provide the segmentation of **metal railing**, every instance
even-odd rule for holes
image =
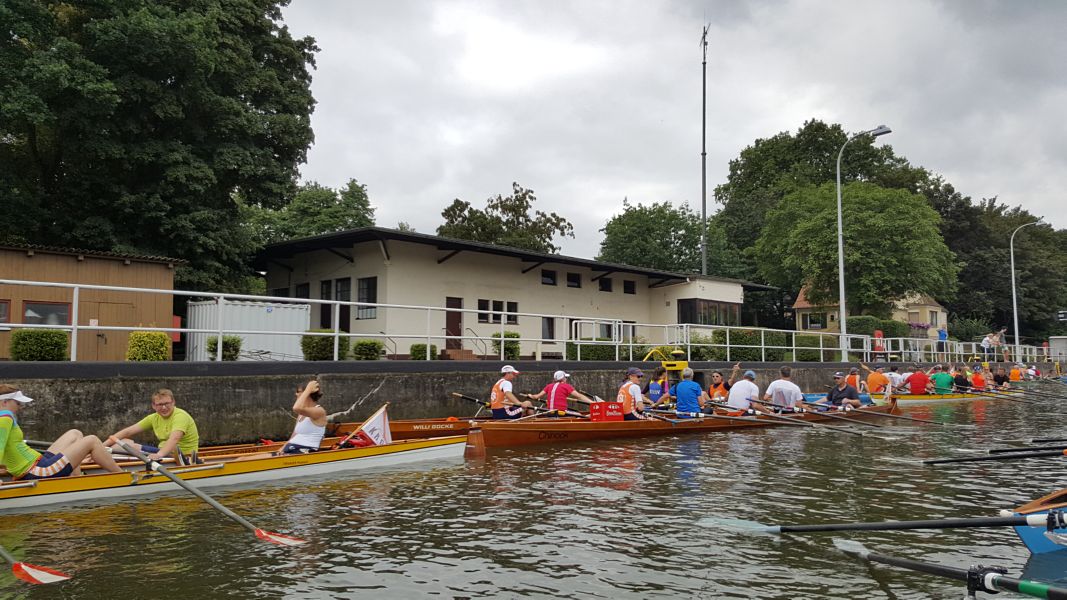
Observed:
[[[450,341],[475,345],[487,356],[489,347],[502,360],[515,358],[516,343],[520,354],[540,359],[544,347],[563,348],[564,358],[604,360],[641,360],[651,348],[660,346],[683,350],[690,360],[766,362],[836,362],[840,360],[840,334],[811,331],[780,330],[752,327],[714,325],[641,323],[595,316],[518,312],[300,298],[0,279],[0,284],[70,289],[71,293],[70,324],[2,323],[5,329],[50,329],[70,332],[70,360],[77,361],[79,334],[87,331],[108,332],[152,331],[156,332],[217,335],[220,341],[214,360],[223,361],[222,342],[225,335],[266,335],[332,337],[332,360],[339,360],[342,339],[361,338],[393,342],[393,356],[398,354],[397,341],[426,344],[423,357],[430,361],[433,342],[445,345]],[[79,302],[83,289],[213,299],[218,306],[214,323],[209,327],[157,327],[80,324]],[[323,305],[329,306],[330,323],[340,323],[342,306],[354,307],[349,325],[361,323],[360,310],[374,308],[376,318],[366,320],[373,331],[327,331],[242,329],[225,325],[225,309],[229,301]],[[999,361],[1005,357],[1001,350],[1015,351],[1015,346],[996,348],[998,354],[982,352],[980,344],[922,338],[874,338],[863,335],[846,335],[850,359],[866,361],[962,362],[983,359]],[[551,321],[553,332],[561,322],[567,339],[526,335],[506,338],[510,328],[527,319]],[[465,326],[459,335],[450,335],[442,326],[448,313],[474,316],[483,332]],[[1042,347],[1020,346],[1019,354],[1006,356],[1016,361],[1033,362],[1049,359]],[[395,313],[403,313],[395,325],[378,326],[379,319]],[[425,329],[415,332],[416,315],[424,315]]]

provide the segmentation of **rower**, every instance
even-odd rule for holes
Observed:
[[[490,395],[490,406],[494,419],[518,419],[527,409],[532,415],[533,405],[528,401],[520,401],[516,396],[513,390],[513,382],[521,372],[511,365],[504,365],[501,369],[501,377],[492,387]]]
[[[17,421],[17,414],[28,408],[33,399],[24,395],[19,389],[9,385],[0,384],[0,465],[7,469],[15,480],[30,480],[62,477],[81,474],[80,465],[88,456],[98,465],[110,472],[117,473],[123,472],[98,438],[94,435],[85,436],[80,431],[72,429],[63,434],[43,454],[33,450],[25,443],[23,433]]]
[[[306,385],[297,389],[296,393],[297,397],[292,409],[297,418],[292,435],[281,450],[281,454],[305,454],[319,450],[325,432],[327,421],[327,415],[325,409],[318,404],[322,394],[319,382],[311,379]]]
[[[535,394],[530,394],[526,396],[532,400],[539,400],[547,396],[547,408],[552,412],[546,416],[553,417],[558,416],[558,411],[568,411],[568,399],[592,405],[592,400],[575,390],[568,380],[571,375],[559,369],[553,375],[553,381],[545,386],[543,390]]]
[[[929,392],[931,385],[931,381],[928,373],[921,368],[920,366],[916,365],[913,373],[905,380],[911,394],[925,394]]]
[[[658,366],[654,371],[650,381],[644,387],[642,391],[648,398],[653,406],[663,403],[669,403],[672,392],[670,386],[666,368],[662,366]]]
[[[934,388],[934,393],[939,394],[949,394],[953,392],[954,380],[953,376],[946,372],[940,364],[935,364],[932,370],[934,372],[930,376],[931,382]]]
[[[783,365],[780,369],[780,378],[770,383],[765,391],[764,400],[769,402],[774,411],[781,413],[786,412],[798,412],[798,404],[802,403],[804,399],[801,389],[791,381],[791,367]]]
[[[855,388],[859,391],[864,391],[865,383],[860,378],[858,367],[851,367],[848,375],[846,379],[847,384]]]
[[[871,394],[887,392],[885,393],[891,393],[892,383],[889,377],[885,375],[885,369],[884,365],[878,364],[873,370],[866,365],[861,363],[862,367],[869,372],[866,382],[867,389]]]
[[[965,393],[970,391],[972,387],[972,383],[968,376],[968,371],[965,365],[961,364],[957,367],[953,380],[953,384],[956,391],[963,392]]]
[[[622,410],[625,420],[629,421],[651,419],[643,414],[643,402],[641,390],[640,381],[643,377],[643,373],[639,368],[633,367],[629,367],[626,373],[626,380],[620,387],[617,397],[617,401],[622,404]]]
[[[1009,380],[1014,383],[1022,380],[1022,373],[1023,365],[1019,364],[1015,364],[1012,368],[1009,374]]]
[[[721,371],[714,371],[711,375],[711,380],[707,392],[708,396],[717,402],[724,402],[728,396],[729,391],[731,387],[736,380],[737,376],[740,372],[740,363],[736,363],[732,370],[728,382]]]
[[[189,413],[175,406],[176,402],[172,391],[163,387],[152,394],[152,406],[154,413],[147,416],[135,424],[127,427],[108,437],[104,445],[110,447],[114,445],[120,440],[139,451],[145,453],[153,460],[158,460],[175,454],[174,459],[180,465],[196,464],[201,462],[197,456],[199,438],[196,425]],[[151,430],[156,436],[158,446],[135,443],[128,437]]]
[[[833,376],[835,385],[830,388],[825,401],[831,406],[843,408],[848,407],[859,408],[862,404],[859,398],[859,392],[855,387],[849,384],[843,372],[836,372]]]
[[[746,370],[741,380],[733,384],[730,389],[727,401],[728,406],[736,412],[732,414],[743,414],[751,408],[753,402],[759,401],[759,388],[755,383],[756,373],[751,370]]]
[[[711,400],[710,399],[699,384],[693,381],[694,373],[691,368],[686,367],[681,371],[682,381],[675,386],[675,395],[677,399],[676,410],[678,418],[688,418],[695,413],[703,412],[706,402]]]
[[[1010,388],[1009,377],[1006,370],[1002,365],[997,370],[993,377],[993,381],[996,387],[1000,389],[1006,389]]]
[[[981,365],[975,365],[972,370],[973,370],[972,380],[971,381],[972,389],[980,391],[984,390],[987,386],[983,372],[983,369]]]

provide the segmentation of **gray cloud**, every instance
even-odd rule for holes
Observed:
[[[322,48],[314,77],[316,142],[302,176],[336,187],[352,176],[367,184],[381,225],[407,221],[424,233],[436,230],[442,208],[456,197],[479,204],[488,196],[509,191],[512,180],[537,191],[540,209],[559,212],[574,222],[578,238],[562,242],[564,253],[590,257],[597,252],[604,221],[620,211],[623,196],[634,202],[670,201],[700,206],[700,31],[705,15],[711,25],[708,65],[708,190],[726,179],[729,161],[757,138],[794,129],[813,116],[857,131],[885,122],[895,130],[885,141],[914,163],[944,175],[961,193],[1019,204],[1063,228],[1067,223],[1059,196],[1067,186],[1067,127],[1062,116],[1067,90],[1061,64],[1067,42],[1056,28],[1067,16],[1067,5],[1056,2],[948,2],[909,0],[894,2],[729,2],[603,1],[447,2],[317,0],[288,6],[284,17],[295,35],[314,35]]]

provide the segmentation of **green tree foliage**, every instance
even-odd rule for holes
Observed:
[[[767,213],[775,208],[786,195],[800,188],[835,181],[838,152],[849,136],[838,123],[829,125],[818,120],[809,120],[794,134],[783,132],[767,139],[759,139],[744,149],[736,159],[730,161],[728,181],[714,189],[715,199],[724,206],[717,215],[730,242],[742,250],[753,246],[758,238]],[[873,138],[866,136],[851,141],[842,158],[842,182],[867,181],[886,187],[916,191],[926,176],[924,169],[913,167],[903,158],[896,156],[890,146],[881,143],[876,145]]]
[[[245,223],[252,231],[253,237],[262,244],[270,243],[297,238],[308,237],[374,225],[374,209],[370,204],[365,185],[351,178],[345,187],[335,190],[315,182],[310,182],[300,186],[292,201],[278,210],[246,205]]]
[[[533,211],[533,204],[536,200],[533,190],[524,188],[517,183],[513,183],[513,193],[506,197],[499,195],[488,198],[485,210],[474,208],[470,203],[457,199],[441,212],[445,223],[437,228],[437,234],[442,236],[519,248],[545,253],[556,253],[560,248],[552,243],[555,236],[574,237],[572,224],[563,217],[553,212]]]
[[[605,234],[596,260],[684,273],[699,273],[701,269],[701,255],[700,246],[701,218],[685,204],[676,207],[668,202],[632,205],[624,199],[622,213],[612,217],[601,231]],[[727,243],[723,229],[713,220],[709,220],[707,230],[708,274],[729,277],[742,277],[745,269],[739,252]]]
[[[8,0],[0,5],[6,40],[0,46],[0,208],[8,222],[6,237],[12,241],[44,241],[57,245],[173,256],[190,261],[176,273],[180,287],[231,289],[256,243],[240,226],[238,195],[249,205],[278,209],[294,193],[297,170],[312,139],[310,73],[316,47],[312,38],[294,39],[281,23],[283,0],[107,0],[72,3],[49,0]]]
[[[886,315],[892,301],[910,294],[925,294],[937,297],[951,297],[956,287],[957,266],[954,257],[942,240],[938,231],[939,217],[922,196],[897,189],[887,189],[868,183],[851,183],[843,191],[846,280],[846,296],[850,310]],[[767,215],[767,221],[755,249],[760,271],[772,284],[789,289],[799,289],[803,283],[810,285],[809,299],[816,305],[836,302],[838,285],[836,230],[836,192],[833,183],[817,187],[807,187],[791,193]]]

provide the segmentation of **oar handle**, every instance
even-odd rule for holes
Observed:
[[[1045,451],[1043,452],[1023,452],[1011,454],[1000,454],[987,456],[940,459],[924,460],[923,464],[930,465],[956,463],[975,462],[1022,459],[1029,458],[1054,457],[1063,457],[1067,452],[1061,451]]]

